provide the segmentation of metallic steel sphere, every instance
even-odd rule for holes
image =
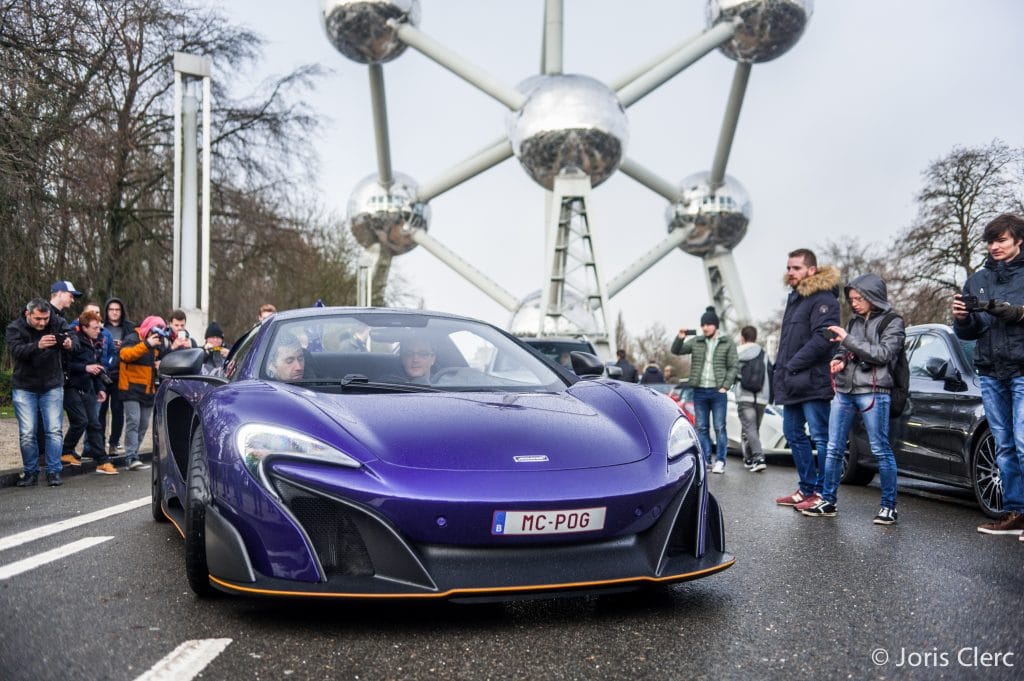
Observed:
[[[709,171],[690,175],[681,182],[681,189],[685,199],[681,202],[670,204],[665,212],[669,232],[678,228],[693,229],[680,247],[686,253],[700,257],[713,253],[717,248],[732,249],[742,240],[752,216],[752,205],[747,191],[737,180],[726,174],[723,186],[712,192],[709,182]]]
[[[596,186],[609,177],[618,167],[628,142],[628,122],[625,111],[612,90],[598,80],[582,75],[543,75],[530,78],[518,86],[528,99],[521,109],[510,114],[508,122],[509,137],[515,154],[524,168],[535,181],[547,189],[552,189],[555,177],[560,171],[574,167],[589,175],[592,186]]]
[[[585,299],[570,291],[565,292],[566,303],[562,316],[556,319],[545,319],[545,325],[541,335],[573,335],[580,334],[597,335],[599,327],[594,311],[589,308]],[[535,291],[522,299],[513,314],[508,327],[512,335],[527,336],[537,336],[541,314],[542,291]]]
[[[742,23],[735,36],[721,47],[722,52],[731,59],[742,62],[760,63],[769,61],[788,51],[800,38],[813,12],[813,0],[708,0],[706,11],[708,26],[739,17]]]
[[[418,26],[420,18],[420,0],[322,0],[322,21],[328,37],[334,47],[351,60],[366,64],[387,62],[401,54],[407,46],[398,39],[394,30],[386,24],[389,19]]]
[[[428,204],[417,201],[418,185],[409,177],[399,173],[394,173],[394,182],[389,189],[379,183],[377,174],[370,175],[359,182],[349,199],[347,221],[349,228],[356,239],[362,246],[368,247],[378,242],[396,255],[408,252],[417,245],[411,238],[411,229],[416,228],[428,229],[431,211]]]

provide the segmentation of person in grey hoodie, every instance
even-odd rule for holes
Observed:
[[[767,467],[759,434],[759,430],[769,398],[769,386],[767,368],[767,358],[763,348],[757,342],[757,329],[752,326],[746,326],[741,329],[741,343],[737,345],[737,352],[741,373],[746,362],[760,362],[765,368],[761,389],[757,391],[746,390],[738,379],[734,389],[737,405],[737,414],[741,425],[742,435],[742,451],[745,466],[752,472],[763,472]]]
[[[894,384],[891,370],[905,344],[905,330],[903,318],[894,314],[888,301],[886,284],[878,275],[869,273],[853,279],[845,288],[845,294],[853,312],[846,329],[838,326],[827,327],[837,348],[830,365],[836,392],[830,408],[829,436],[822,498],[796,505],[796,509],[808,516],[835,516],[838,490],[849,433],[855,416],[859,414],[863,421],[872,452],[878,462],[881,490],[881,507],[873,520],[874,524],[889,525],[896,523],[897,467],[889,439],[890,391]]]

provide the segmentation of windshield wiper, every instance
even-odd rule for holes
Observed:
[[[367,376],[360,374],[347,374],[342,379],[313,378],[284,381],[289,384],[305,387],[350,388],[358,390],[365,390],[403,392],[443,392],[443,390],[428,385],[378,382],[370,381]]]

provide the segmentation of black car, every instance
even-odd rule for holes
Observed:
[[[1001,516],[1002,488],[996,461],[994,440],[989,430],[982,403],[980,380],[973,367],[974,342],[957,339],[950,326],[935,324],[910,326],[906,331],[906,347],[910,372],[910,393],[907,405],[900,417],[893,417],[890,426],[890,439],[900,475],[972,489],[982,511],[989,517]],[[843,483],[867,485],[878,471],[861,420],[856,419],[851,435],[848,460]]]

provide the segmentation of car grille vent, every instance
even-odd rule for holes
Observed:
[[[363,539],[352,517],[356,512],[350,507],[326,497],[315,494],[276,478],[276,485],[285,503],[308,535],[328,578],[335,575],[350,576],[368,576],[374,574],[373,565]]]

